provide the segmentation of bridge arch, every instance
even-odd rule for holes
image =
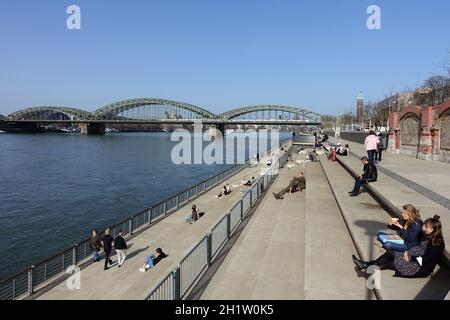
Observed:
[[[121,113],[135,108],[152,105],[164,105],[178,107],[189,111],[197,114],[203,118],[216,118],[216,115],[204,109],[187,103],[169,100],[165,99],[151,98],[140,98],[134,99],[125,100],[113,103],[105,106],[93,112],[92,114],[95,119],[104,120],[108,120],[113,119]]]
[[[245,114],[261,111],[280,111],[284,112],[293,113],[310,120],[320,120],[321,115],[317,113],[308,110],[295,107],[279,105],[257,105],[253,106],[249,106],[236,108],[218,115],[221,119],[231,120]]]
[[[68,119],[66,120],[87,120],[91,117],[91,113],[80,109],[67,107],[53,106],[39,106],[35,107],[32,107],[19,110],[9,115],[8,118],[15,120],[50,120],[51,116],[59,114],[65,115]]]

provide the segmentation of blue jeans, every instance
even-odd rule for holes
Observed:
[[[361,186],[367,183],[367,180],[365,179],[355,178],[355,184],[353,189],[352,192],[353,195],[358,195],[360,190]]]
[[[146,265],[149,265],[151,269],[153,266],[154,268],[154,264],[153,261],[154,255],[150,255],[152,256],[148,256],[146,259]]]
[[[376,149],[374,150],[369,150],[367,151],[368,157],[368,159],[369,163],[373,163],[374,162],[374,158],[376,153]]]
[[[384,243],[383,244],[383,248],[387,250],[387,251],[391,251],[404,252],[408,250],[405,244],[399,244],[391,242],[386,242]],[[391,235],[383,232],[378,232],[377,235],[377,239],[381,242],[380,238],[378,237],[381,235]]]
[[[100,257],[98,251],[94,251],[93,250],[92,255],[94,261],[99,260],[100,260]]]

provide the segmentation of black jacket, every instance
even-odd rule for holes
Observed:
[[[363,172],[362,178],[367,180],[369,182],[373,182],[377,181],[377,170],[376,166],[372,163],[367,163],[369,164],[365,164],[363,168],[364,174]]]
[[[126,250],[127,248],[126,242],[123,237],[119,236],[117,236],[114,241],[114,246],[116,250]]]

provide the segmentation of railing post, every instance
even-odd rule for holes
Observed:
[[[210,231],[207,235],[207,262],[209,268],[211,266],[212,250],[212,234]]]
[[[28,296],[31,296],[34,292],[34,270],[35,266],[33,264],[28,271]]]
[[[73,262],[73,266],[76,266],[77,264],[77,252],[78,244],[75,244],[73,248],[72,257]]]
[[[130,237],[133,233],[133,217],[130,217],[129,220],[129,229]]]
[[[180,207],[179,206],[179,194],[177,194],[176,199],[176,208]]]
[[[242,222],[244,217],[243,206],[243,200],[240,200],[240,212],[241,220]]]
[[[198,196],[198,188],[199,190],[198,185],[196,185],[195,189],[196,187],[195,191],[196,189],[196,196]]]
[[[163,206],[163,214],[166,215],[166,210],[167,204],[166,206],[167,201],[164,201]]]
[[[179,300],[181,299],[180,272],[180,267],[177,267],[173,272],[173,294],[174,300]]]
[[[148,210],[148,216],[149,214],[148,219],[148,223],[150,226],[151,222],[152,208],[151,208],[149,209]]]
[[[226,214],[227,218],[227,236],[228,240],[230,238],[231,228],[231,216],[230,212]]]

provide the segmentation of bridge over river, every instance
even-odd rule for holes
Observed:
[[[317,113],[303,108],[273,104],[237,107],[221,114],[215,114],[203,108],[187,103],[164,99],[152,98],[139,98],[126,100],[109,104],[92,112],[87,111],[77,108],[58,106],[39,106],[22,109],[0,119],[0,129],[7,131],[31,132],[38,131],[41,125],[49,124],[60,125],[79,125],[82,134],[104,134],[106,126],[117,124],[133,124],[170,125],[174,126],[191,124],[195,121],[201,121],[205,126],[215,127],[224,132],[226,126],[258,125],[271,126],[289,125],[294,126],[313,126],[321,124],[321,115]]]

